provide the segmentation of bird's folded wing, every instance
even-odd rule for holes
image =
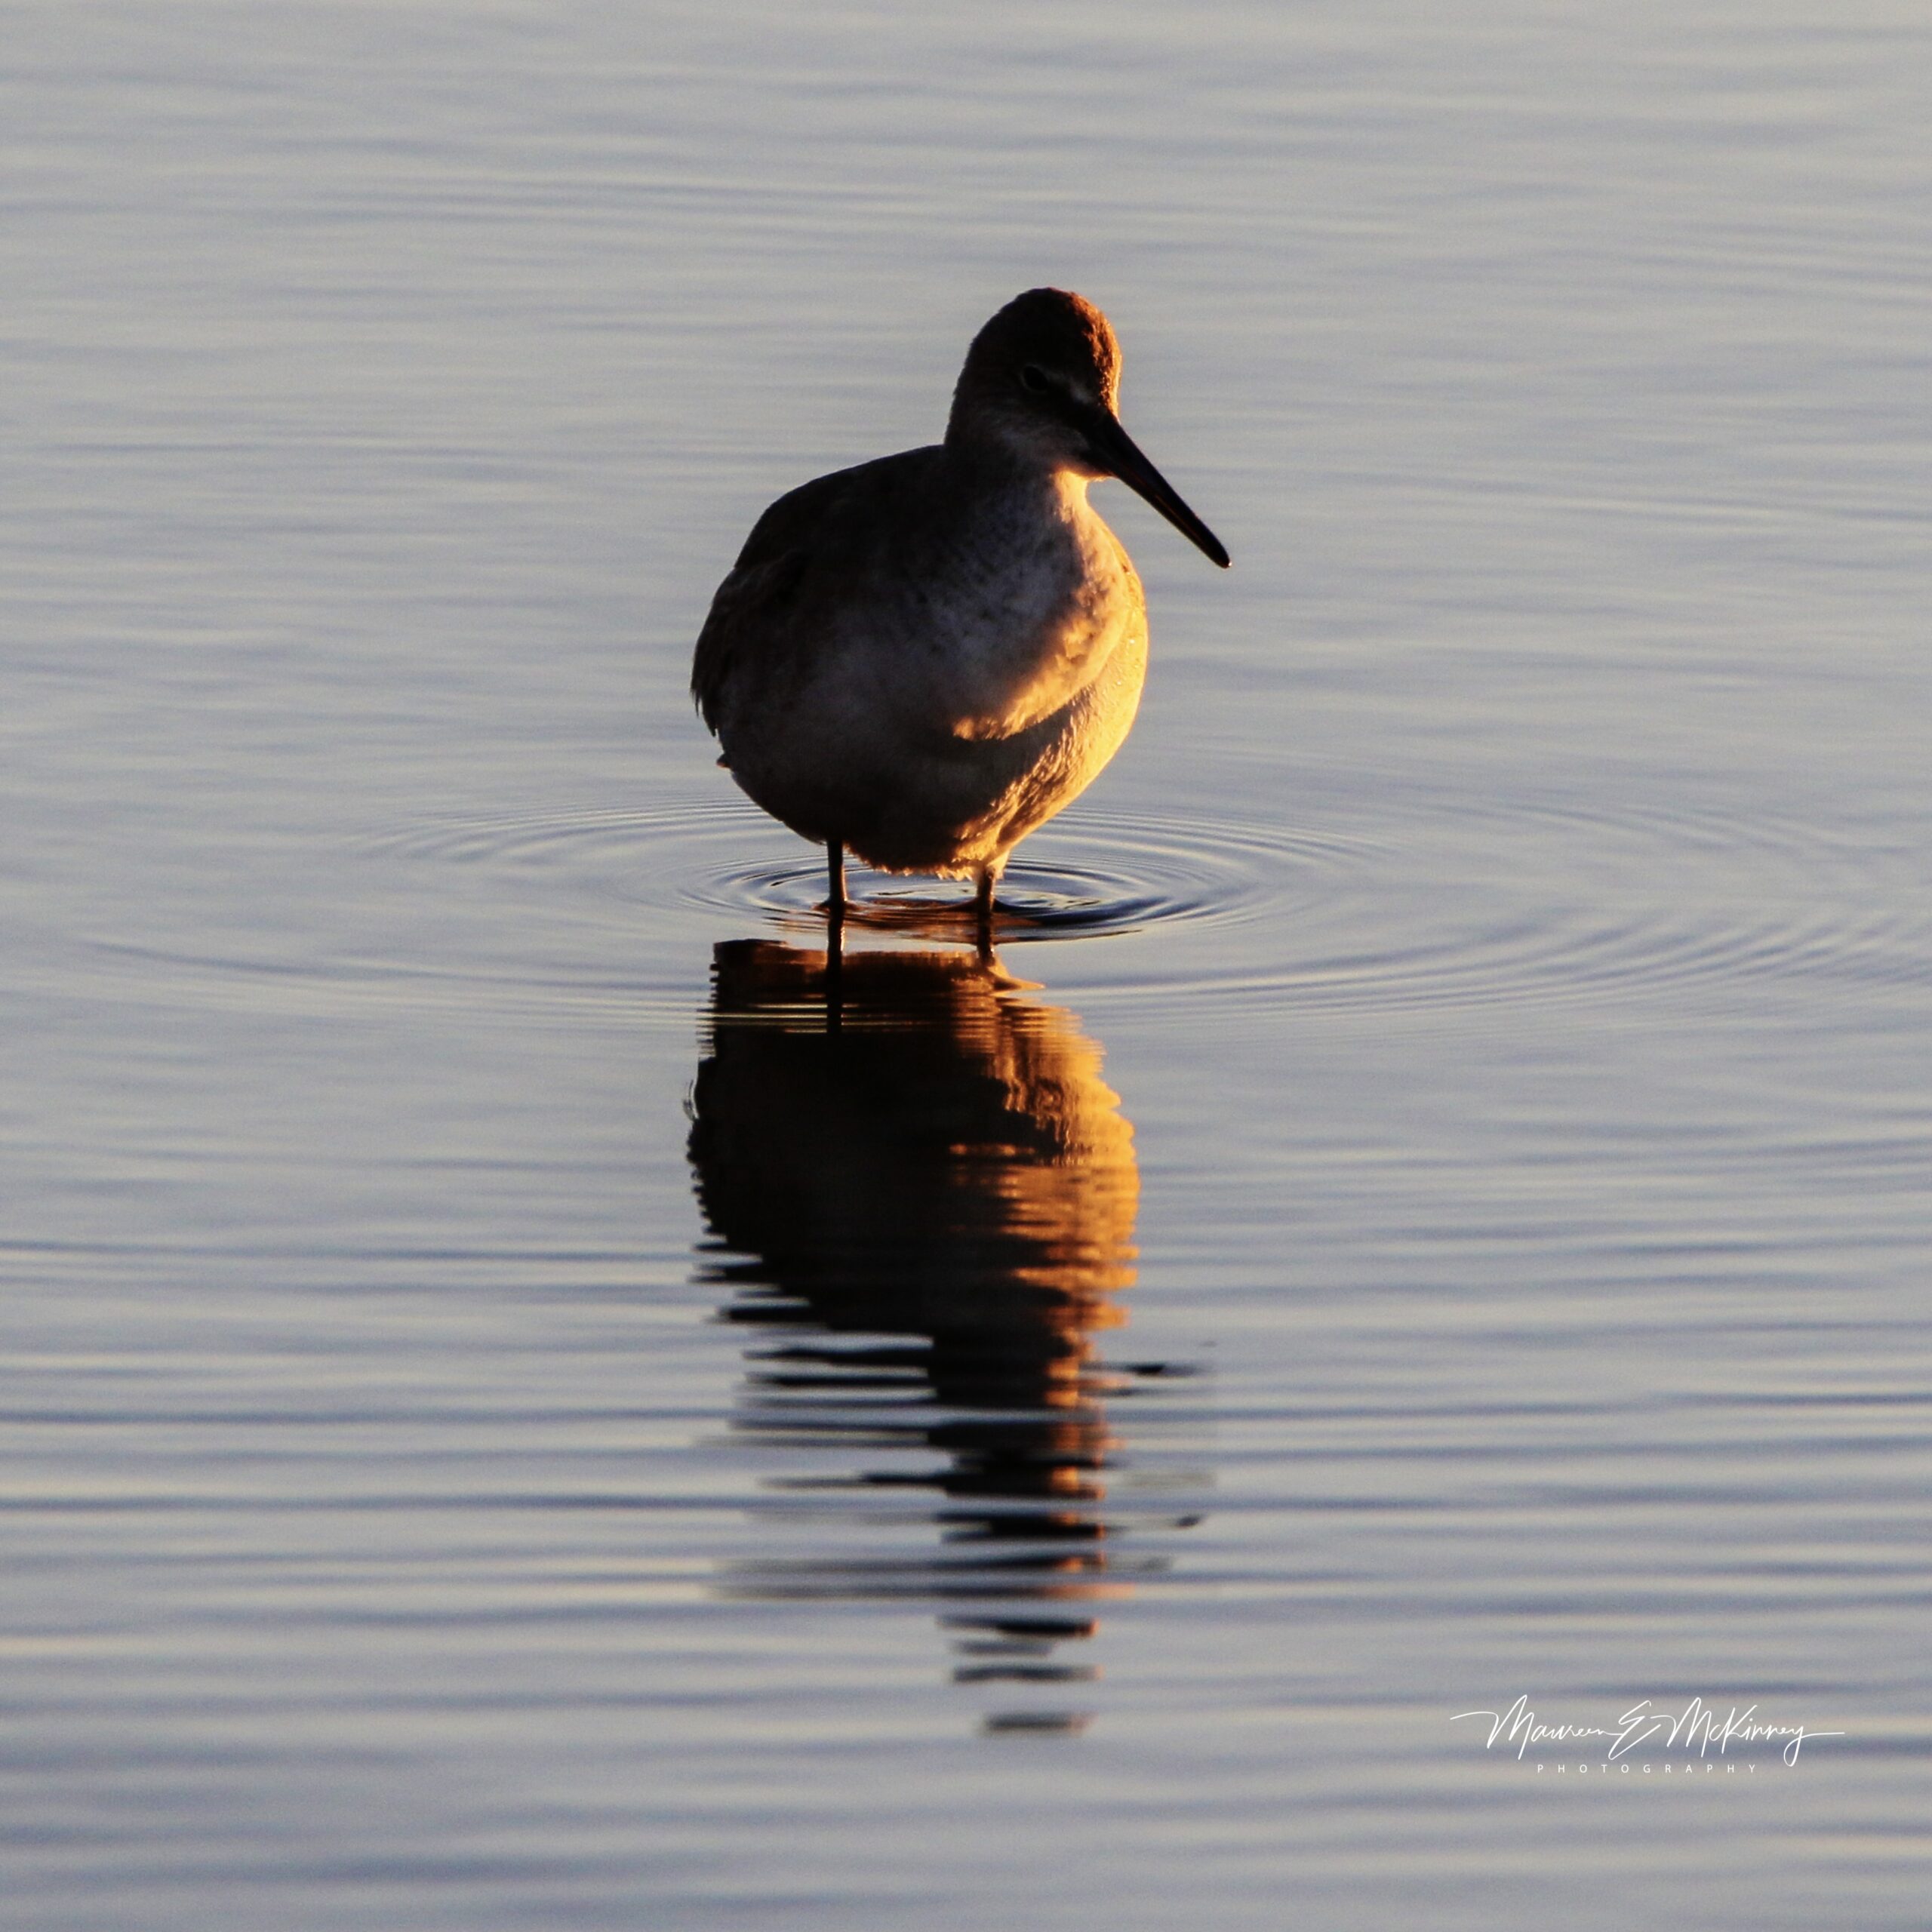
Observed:
[[[714,733],[718,729],[718,711],[724,687],[747,655],[781,647],[789,627],[784,618],[809,563],[809,552],[800,549],[783,551],[760,562],[739,565],[726,577],[717,591],[695,648],[691,690],[705,722]]]

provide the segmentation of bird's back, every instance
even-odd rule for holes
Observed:
[[[701,715],[713,733],[725,731],[734,684],[776,695],[808,677],[838,636],[837,605],[841,595],[905,562],[897,529],[908,503],[926,494],[944,454],[942,445],[906,451],[817,478],[776,499],[761,515],[715,596],[694,649],[691,689]]]

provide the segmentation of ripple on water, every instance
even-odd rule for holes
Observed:
[[[1356,869],[1371,844],[1265,825],[1084,811],[1053,825],[1051,862],[1025,846],[1002,881],[1001,905],[1014,918],[1014,936],[1044,939],[1137,931],[1163,921],[1244,920],[1269,916],[1285,898]],[[463,863],[562,864],[586,878],[600,874],[614,894],[638,904],[817,921],[825,899],[822,857],[746,805],[728,801],[633,813],[600,812],[444,826],[378,840],[371,850]],[[883,904],[934,915],[970,909],[970,888],[955,881],[866,874],[854,866],[857,918]]]
[[[1186,995],[1204,1012],[1284,1003],[1360,1012],[1608,998],[1821,977],[1875,984],[1932,979],[1932,921],[1912,854],[1820,835],[1798,817],[1620,803],[1603,810],[1560,799],[1415,799],[1368,836],[1204,817],[1077,808],[1023,847],[1001,885],[1001,946],[1172,933],[1174,944],[1068,958],[1054,973],[1057,986],[1109,1003]],[[534,874],[580,918],[608,929],[647,911],[689,925],[694,940],[774,929],[803,936],[821,928],[824,882],[820,856],[742,802],[728,799],[645,810],[565,812],[412,829],[371,841],[369,857]],[[638,1011],[690,1012],[691,989],[654,989],[561,964],[531,980],[516,965],[417,958],[331,969],[445,979],[465,997],[609,998]],[[848,938],[971,943],[971,890],[958,882],[875,875],[855,868]]]

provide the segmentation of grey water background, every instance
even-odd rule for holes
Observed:
[[[39,1928],[1069,1926],[1920,1926],[1927,1888],[1932,761],[1927,758],[1932,27],[1916,5],[774,8],[710,5],[11,8],[0,63],[1,1272],[7,1355],[0,1500],[2,1918]],[[809,475],[935,436],[966,340],[1000,301],[1048,281],[1100,301],[1124,340],[1128,424],[1235,554],[1223,577],[1116,485],[1097,491],[1147,581],[1154,666],[1136,735],[1088,797],[1023,848],[995,976],[938,909],[863,924],[835,999],[817,948],[816,857],[734,794],[685,697],[690,641],[756,510]],[[1843,1737],[1729,1751],[1738,1772],[1601,1774],[1601,1744],[1506,1755],[1454,1715],[1523,1695],[1551,1723],[1705,1700]]]

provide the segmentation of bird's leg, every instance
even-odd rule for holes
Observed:
[[[835,839],[826,841],[829,891],[827,911],[829,921],[835,926],[842,921],[847,904],[844,881],[844,848],[841,841]]]
[[[975,903],[975,915],[979,949],[983,956],[990,957],[993,949],[993,921],[995,873],[989,868],[981,872],[978,878]]]

